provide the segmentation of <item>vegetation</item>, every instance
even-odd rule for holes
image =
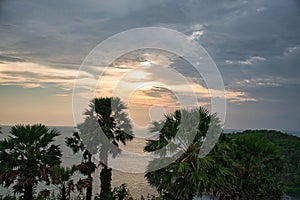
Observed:
[[[108,191],[100,193],[102,194],[98,194],[95,196],[95,200],[107,199],[118,200],[133,200],[133,198],[130,193],[131,192],[127,189],[127,185],[125,184],[123,184],[118,187],[115,187],[113,191]]]
[[[127,189],[127,185],[125,184],[123,184],[118,187],[114,188],[113,193],[113,199],[116,200],[133,200],[133,198],[130,193],[131,192]]]
[[[206,110],[200,107],[199,109],[189,110],[179,110],[165,116],[164,120],[154,123],[150,131],[158,133],[157,138],[148,140],[143,150],[161,156],[149,163],[145,177],[151,185],[156,187],[160,195],[156,196],[148,194],[147,198],[141,195],[141,200],[169,200],[183,199],[190,200],[195,196],[209,195],[214,198],[223,199],[281,199],[284,192],[291,196],[300,198],[300,138],[276,131],[262,130],[248,130],[240,133],[226,134],[219,134],[221,130],[217,116],[212,115]],[[21,125],[13,126],[8,137],[0,141],[0,183],[5,187],[13,186],[14,195],[0,196],[0,199],[11,200],[23,199],[27,200],[52,199],[68,200],[73,199],[92,199],[92,176],[97,166],[92,159],[93,154],[100,154],[101,167],[100,180],[101,184],[100,193],[95,196],[95,200],[134,200],[125,183],[112,189],[111,185],[112,171],[107,165],[108,154],[115,156],[120,152],[119,143],[125,144],[132,139],[131,125],[124,110],[126,108],[118,98],[97,98],[92,101],[89,108],[85,113],[86,117],[84,122],[78,125],[78,132],[74,132],[72,137],[66,137],[66,143],[75,153],[82,152],[82,162],[70,168],[60,166],[62,155],[59,146],[54,144],[54,138],[60,135],[58,131],[40,124],[32,125]],[[36,194],[35,189],[39,182],[56,185],[58,189],[55,193],[45,189]],[[80,178],[76,183],[72,177],[76,171],[87,177]],[[76,188],[79,193],[72,195]],[[87,194],[82,194],[85,189]],[[22,195],[14,196],[18,193]],[[217,144],[212,146],[218,140]]]
[[[234,181],[226,191],[218,195],[223,198],[228,198],[233,199],[238,197],[238,199],[281,199],[282,197],[284,188],[281,179],[281,174],[283,170],[283,159],[282,155],[277,147],[266,140],[254,134],[252,135],[243,135],[238,134],[234,135],[223,135],[219,142],[209,156],[213,158],[216,162],[225,167],[232,172],[235,178]]]
[[[218,127],[217,120],[214,115],[209,115],[205,109],[201,108],[199,110],[185,111],[176,111],[171,115],[167,115],[164,121],[160,122],[154,122],[152,130],[155,131],[159,130],[159,137],[155,140],[148,140],[145,150],[151,152],[159,152],[161,159],[153,160],[148,166],[149,170],[153,169],[160,163],[167,159],[165,156],[168,149],[175,149],[181,148],[183,151],[175,161],[165,167],[153,171],[149,171],[145,176],[150,184],[156,187],[164,199],[184,199],[189,200],[196,196],[201,196],[204,194],[221,199],[281,199],[284,189],[281,178],[283,167],[283,157],[278,148],[265,139],[255,135],[243,135],[239,134],[231,135],[222,135],[220,141],[206,157],[201,157],[201,149],[203,148],[205,140],[213,138],[214,134],[209,133],[209,126],[213,127],[212,131],[217,131]],[[180,124],[189,124],[182,121],[185,117],[191,123],[194,119],[195,113],[199,113],[199,122],[196,137],[184,137],[192,132],[186,127],[182,130],[185,134],[180,133]],[[176,134],[181,137],[175,139],[181,141],[175,148],[171,148],[171,146]],[[167,149],[163,151],[158,151],[158,149]],[[188,142],[189,138],[193,138],[193,140]],[[190,145],[181,145],[187,143]],[[204,140],[200,139],[204,136]]]
[[[205,192],[212,191],[215,193],[227,188],[233,177],[229,170],[217,163],[210,157],[200,157],[201,147],[204,142],[203,138],[208,137],[212,138],[213,134],[219,134],[220,128],[217,117],[208,113],[208,111],[200,107],[201,108],[189,111],[188,110],[176,111],[172,114],[165,116],[165,120],[160,122],[154,122],[151,130],[155,131],[159,130],[159,138],[156,140],[148,140],[145,150],[149,152],[156,151],[170,144],[175,137],[177,141],[180,141],[175,148],[170,145],[170,152],[179,148],[183,150],[182,151],[179,158],[171,158],[176,160],[170,164],[157,170],[152,171],[158,163],[163,163],[167,158],[165,156],[168,150],[159,152],[161,156],[161,159],[157,159],[151,162],[148,166],[148,170],[152,170],[145,175],[150,185],[155,186],[165,199],[173,199],[190,200],[196,195],[202,196]],[[213,128],[214,133],[209,128],[210,124]],[[196,122],[194,131],[194,127],[189,125],[193,124]],[[180,129],[180,125],[185,127]]]
[[[104,165],[102,171],[101,169],[100,177],[100,181],[101,185],[99,186],[101,187],[100,200],[113,200],[113,194],[111,188],[112,173],[112,169],[107,167],[108,166]]]
[[[8,187],[13,184],[14,193],[22,193],[24,199],[29,200],[33,198],[34,190],[35,187],[39,181],[45,181],[48,185],[50,182],[51,168],[54,166],[59,165],[61,161],[61,152],[58,145],[53,144],[55,137],[60,135],[58,131],[54,129],[51,130],[44,125],[40,124],[34,125],[18,125],[12,127],[8,139],[0,140],[0,183],[4,185],[4,187]]]
[[[235,137],[235,135],[239,135],[242,137],[249,135],[254,135],[260,138],[262,138],[270,142],[280,149],[280,151],[283,156],[284,162],[284,170],[281,176],[285,186],[285,192],[289,195],[300,199],[300,138],[296,136],[285,134],[281,132],[272,130],[246,130],[246,131],[232,135],[231,137]]]
[[[66,168],[58,166],[56,166],[52,168],[52,174],[53,184],[58,185],[60,192],[59,191],[59,196],[61,200],[69,200],[71,197],[71,192],[74,192],[75,188],[74,180],[72,179],[71,178],[71,177],[76,170],[76,167],[74,166],[71,168]],[[43,190],[47,193],[45,194],[39,194],[44,198],[49,197],[50,195],[50,191],[46,190],[47,191]]]
[[[111,190],[111,170],[107,165],[109,153],[114,157],[120,153],[119,142],[126,146],[126,142],[133,139],[132,128],[126,112],[123,112],[126,108],[119,98],[114,98],[106,97],[104,98],[97,98],[93,99],[84,114],[85,118],[84,122],[77,125],[78,132],[73,133],[73,136],[66,138],[66,144],[72,149],[74,153],[81,151],[83,152],[83,160],[81,164],[77,166],[80,172],[88,177],[81,182],[87,184],[86,200],[90,200],[92,195],[92,174],[96,170],[96,165],[92,160],[92,155],[99,154],[100,163],[102,168],[100,173],[101,191],[99,198],[108,200],[113,198],[113,194]]]
[[[114,157],[120,153],[119,142],[126,146],[126,142],[133,139],[132,128],[129,120],[125,111],[126,107],[118,98],[104,97],[106,98],[95,98],[91,103],[85,113],[84,113],[86,117],[84,122],[78,125],[78,128],[85,143],[89,148],[88,150],[92,153],[99,153],[100,162],[102,167],[100,175],[101,183],[106,183],[101,185],[101,191],[100,196],[103,199],[108,199],[108,200],[112,198],[110,182],[111,182],[111,169],[107,167],[108,158],[108,154],[110,154]]]
[[[92,184],[93,180],[92,175],[95,171],[96,167],[96,165],[92,160],[92,154],[84,143],[81,139],[78,132],[74,132],[72,137],[67,137],[66,140],[66,145],[71,148],[74,154],[78,153],[80,150],[82,153],[82,159],[81,163],[76,166],[76,170],[80,171],[80,173],[88,177],[84,179],[80,179],[77,184],[78,191],[79,190],[82,194],[82,190],[87,187],[86,192],[86,200],[91,200],[92,198]]]

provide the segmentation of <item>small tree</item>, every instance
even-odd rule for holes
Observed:
[[[95,163],[92,160],[92,153],[88,150],[86,145],[83,142],[80,137],[78,132],[74,132],[72,137],[67,137],[66,140],[66,145],[71,148],[74,154],[78,153],[80,150],[83,154],[83,157],[82,162],[78,165],[76,166],[76,170],[81,171],[79,172],[88,177],[85,179],[81,179],[77,184],[77,189],[78,187],[81,192],[83,188],[87,188],[86,193],[86,200],[91,200],[92,198],[92,184],[93,180],[92,175],[95,171],[96,167]]]
[[[58,131],[54,129],[51,130],[44,125],[40,124],[34,125],[18,125],[12,127],[8,139],[0,140],[0,183],[7,187],[13,185],[14,192],[23,194],[24,199],[29,200],[33,199],[34,188],[39,181],[45,181],[50,184],[50,172],[52,167],[61,163],[61,151],[58,145],[53,144],[55,137],[60,135]]]
[[[113,193],[113,199],[116,200],[133,200],[133,198],[128,189],[126,184],[123,184],[119,186],[114,188]]]
[[[66,168],[58,166],[56,166],[52,168],[52,180],[53,184],[58,185],[60,192],[60,196],[61,200],[69,200],[71,192],[74,192],[75,186],[73,179],[71,179],[71,177],[76,170],[76,166],[74,166],[71,168]]]

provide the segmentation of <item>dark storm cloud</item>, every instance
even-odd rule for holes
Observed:
[[[39,1],[19,2],[15,2],[9,1],[5,2],[1,9],[0,25],[1,29],[0,36],[3,39],[0,44],[7,51],[17,51],[16,54],[34,61],[45,64],[51,65],[51,62],[57,60],[61,62],[79,65],[83,59],[95,45],[115,33],[129,28],[126,24],[122,25],[122,21],[118,21],[125,15],[136,10],[160,2],[155,0],[146,2],[132,1],[129,6],[123,6],[128,4],[127,0],[115,1],[96,1],[90,0],[88,1],[49,1],[43,2]]]
[[[217,62],[223,63],[227,60],[244,60],[253,56],[268,57],[281,54],[284,49],[292,46],[300,33],[298,26],[294,26],[299,20],[296,2],[274,1],[228,1],[224,2],[198,1],[150,1],[144,2],[138,1],[128,4],[128,1],[121,1],[56,1],[46,2],[34,1],[17,3],[13,2],[6,2],[1,11],[0,25],[7,26],[0,34],[5,40],[0,43],[9,49],[18,47],[20,52],[29,51],[29,55],[22,55],[26,57],[44,58],[37,61],[51,63],[52,59],[75,64],[80,63],[84,57],[95,45],[111,35],[130,28],[156,25],[166,25],[191,35],[191,27],[196,24],[204,24],[204,35],[199,40],[209,51]]]

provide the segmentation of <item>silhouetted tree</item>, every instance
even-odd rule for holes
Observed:
[[[77,184],[77,186],[81,192],[82,188],[86,188],[86,200],[91,200],[92,198],[92,190],[93,182],[92,173],[94,173],[96,168],[96,164],[92,161],[92,154],[88,149],[86,145],[81,139],[78,132],[74,132],[72,137],[67,137],[66,140],[66,145],[71,148],[74,154],[78,153],[80,150],[83,154],[82,155],[83,159],[82,159],[81,163],[76,166],[76,170],[80,171],[83,175],[87,176],[87,178],[85,179],[81,179]]]
[[[126,146],[126,142],[132,140],[133,136],[131,124],[126,112],[125,113],[126,107],[119,98],[107,97],[102,97],[93,99],[90,104],[88,109],[84,112],[85,117],[84,122],[78,125],[77,127],[80,133],[80,136],[86,148],[91,155],[98,154],[102,168],[100,174],[102,174],[101,178],[101,182],[105,182],[107,185],[101,185],[100,197],[102,192],[108,193],[108,189],[105,188],[110,188],[111,177],[107,175],[111,174],[111,169],[107,167],[108,161],[108,155],[111,154],[114,158],[120,153],[119,142]],[[109,195],[107,196],[111,196],[111,190]]]
[[[34,125],[21,125],[13,126],[7,139],[0,140],[0,183],[7,187],[13,185],[14,192],[23,194],[24,199],[29,200],[33,199],[34,188],[39,181],[46,181],[46,183],[50,183],[49,179],[51,170],[52,167],[61,163],[61,151],[58,145],[53,144],[55,137],[60,135],[58,131],[54,129],[51,130],[44,125],[40,124]]]
[[[56,166],[51,169],[52,173],[52,183],[59,186],[60,192],[60,199],[63,200],[69,200],[71,192],[74,192],[75,187],[74,180],[70,178],[76,170],[76,166],[74,166],[71,168],[66,168],[58,166]]]

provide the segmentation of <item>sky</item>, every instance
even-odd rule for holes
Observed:
[[[23,1],[17,0],[0,0],[0,124],[5,125],[43,123],[47,125],[66,126],[76,126],[73,117],[72,96],[75,82],[79,79],[78,72],[83,61],[96,46],[111,36],[133,28],[154,27],[164,27],[185,34],[187,39],[198,43],[206,50],[217,66],[224,83],[227,103],[226,119],[223,128],[246,129],[259,129],[300,130],[300,65],[300,0],[254,0],[250,1],[240,0],[213,1],[207,0],[149,0],[145,1],[139,0],[59,0],[46,1],[34,0]],[[178,98],[175,94],[179,91],[187,96],[195,94],[200,105],[209,106],[210,91],[201,77],[195,75],[193,67],[182,57],[173,53],[155,49],[143,49],[135,52],[129,52],[115,60],[100,77],[95,77],[99,82],[95,90],[98,96],[108,96],[114,94],[127,95],[130,118],[136,125],[145,126],[153,119],[159,119],[162,112],[169,112],[178,107]],[[84,71],[84,77],[92,77],[93,71]],[[181,82],[187,79],[192,92]]]

